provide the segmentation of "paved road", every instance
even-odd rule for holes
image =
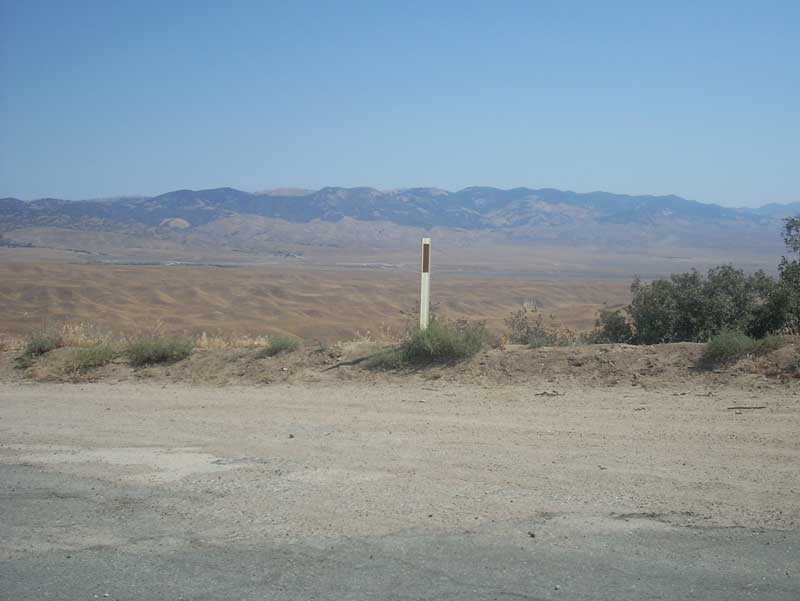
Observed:
[[[431,455],[453,443],[421,427],[455,407],[409,408],[405,427],[421,428],[411,452],[423,472],[426,456],[430,472],[398,481],[405,468],[382,472],[375,463],[379,444],[390,444],[384,423],[382,437],[349,440],[364,456],[339,453],[315,439],[300,460],[290,451],[305,431],[296,423],[292,439],[285,435],[287,398],[293,389],[228,392],[201,390],[182,391],[104,387],[0,389],[0,599],[238,600],[373,599],[609,599],[793,600],[800,598],[800,533],[791,523],[796,514],[792,488],[773,505],[790,516],[772,525],[753,508],[751,516],[716,502],[714,486],[735,490],[728,484],[712,483],[698,497],[674,496],[634,471],[614,475],[601,468],[554,501],[546,502],[548,493],[509,493],[510,484],[492,488],[493,478],[522,477],[500,461],[504,455],[473,438],[453,454]],[[244,434],[220,425],[239,421],[213,411],[216,398],[220,409],[235,407],[240,414],[256,399],[281,433],[280,441],[247,444]],[[340,409],[336,416],[364,433],[374,419],[359,407],[356,392],[346,389],[325,399]],[[774,433],[770,439],[759,434],[765,454],[796,453],[796,443]],[[460,502],[458,480],[468,476],[458,465],[482,461],[488,462]],[[438,474],[453,494],[438,491],[423,510],[414,502],[435,486],[426,478]],[[724,524],[725,516],[704,515],[703,495],[714,499],[714,506],[748,524]],[[600,418],[611,407],[602,396],[592,428],[609,431],[611,421]],[[466,390],[454,413],[463,412],[487,392]],[[555,399],[531,410],[547,430]],[[612,464],[618,450],[597,447],[592,463]],[[389,398],[402,394],[401,390],[365,392],[365,400],[385,393],[386,411],[399,411]],[[778,479],[793,468],[789,460],[767,465]],[[451,390],[427,391],[430,404],[444,403]],[[322,419],[309,410],[312,400],[301,412],[306,428]],[[730,446],[731,466],[746,455],[745,446]],[[153,410],[167,426],[157,431],[147,427]],[[498,407],[475,409],[496,425]],[[527,487],[552,474],[548,471],[533,472]],[[651,495],[657,511],[637,511]],[[425,487],[401,492],[418,478],[425,479]],[[325,478],[304,463],[325,464]],[[761,416],[752,429],[762,432],[769,420]],[[615,482],[612,493],[601,485],[604,478]],[[400,414],[394,414],[395,432],[403,428]],[[225,451],[211,443],[223,439],[230,445]],[[297,389],[297,393],[323,395],[321,390]],[[519,506],[511,512],[504,507],[509,501]],[[160,412],[143,400],[152,397]],[[515,446],[511,433],[502,443]],[[720,427],[709,417],[708,430]]]

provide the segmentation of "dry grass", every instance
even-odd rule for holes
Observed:
[[[113,338],[111,332],[107,331],[92,323],[82,321],[76,323],[64,322],[58,329],[63,346],[69,347],[84,348],[96,347],[103,344],[108,344]]]
[[[240,335],[236,334],[228,336],[211,335],[204,332],[195,339],[195,349],[204,351],[238,349],[258,349],[270,346],[270,336],[266,335],[253,336],[251,335]]]
[[[15,351],[19,351],[23,349],[25,344],[25,337],[18,335],[4,334],[0,333],[0,352]]]
[[[4,333],[0,333],[0,351],[26,351],[32,342],[41,341],[45,338],[53,342],[48,350],[59,347],[87,348],[109,343],[113,337],[111,333],[102,329],[95,325],[87,322],[80,322],[74,323],[66,322],[58,325],[46,325],[25,335],[19,335]],[[41,352],[34,352],[28,354],[44,354]]]

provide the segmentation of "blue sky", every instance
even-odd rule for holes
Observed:
[[[0,0],[0,196],[85,198],[129,194],[154,194],[174,189],[230,186],[245,189],[368,185],[383,189],[427,185],[452,189],[473,185],[548,187],[630,193],[675,194],[728,206],[800,201],[800,2],[314,2],[45,2]]]

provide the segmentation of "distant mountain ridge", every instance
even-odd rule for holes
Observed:
[[[251,193],[231,188],[200,190],[178,190],[151,197],[131,197],[70,201],[52,198],[24,201],[13,198],[0,199],[0,226],[4,229],[38,225],[81,226],[118,223],[157,226],[167,219],[182,219],[191,226],[199,226],[230,215],[253,215],[299,223],[315,220],[334,222],[347,218],[363,221],[381,221],[422,228],[443,227],[469,229],[501,229],[532,225],[559,225],[580,220],[622,224],[653,224],[668,221],[716,222],[737,221],[755,223],[781,218],[800,211],[800,203],[785,205],[770,204],[757,209],[737,209],[702,203],[675,196],[634,196],[601,192],[579,193],[548,188],[542,189],[517,188],[506,190],[488,187],[470,187],[453,193],[428,187],[385,191],[365,187],[349,188],[327,187],[312,192],[290,189]]]
[[[800,213],[800,203],[785,205],[768,204],[757,209],[737,209],[702,203],[675,196],[635,196],[601,192],[581,193],[551,189],[472,187],[453,192],[432,188],[413,188],[384,191],[366,187],[327,187],[319,190],[281,189],[252,193],[230,188],[199,190],[178,190],[151,197],[128,197],[71,201],[52,198],[24,201],[13,198],[0,199],[0,234],[7,244],[36,244],[111,252],[114,245],[148,248],[145,239],[167,241],[188,253],[198,248],[237,253],[301,254],[310,249],[409,248],[422,232],[436,230],[438,238],[458,246],[545,245],[622,252],[626,254],[707,256],[712,251],[718,255],[774,256],[782,252],[781,218]]]

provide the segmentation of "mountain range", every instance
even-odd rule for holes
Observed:
[[[414,188],[386,191],[365,187],[348,188],[328,187],[316,191],[285,189],[252,193],[230,188],[171,191],[157,196],[83,200],[43,199],[24,201],[14,198],[0,198],[0,233],[7,241],[24,242],[31,233],[55,228],[62,232],[114,232],[177,240],[184,245],[201,242],[250,252],[271,251],[290,245],[346,247],[357,242],[379,247],[399,238],[409,239],[424,231],[446,232],[450,240],[479,240],[507,244],[549,243],[599,247],[638,253],[668,247],[679,248],[750,249],[761,254],[779,252],[781,219],[800,212],[800,202],[786,205],[768,204],[756,209],[729,208],[671,196],[634,196],[601,192],[580,193],[551,189],[471,187],[454,192],[433,188]]]

